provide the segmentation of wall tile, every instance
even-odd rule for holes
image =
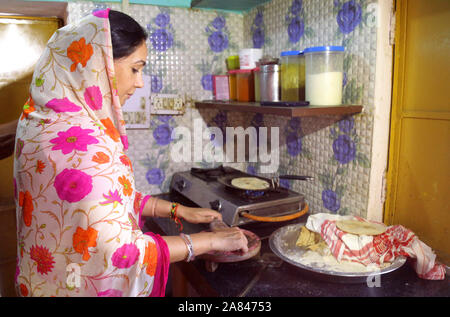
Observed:
[[[341,0],[274,0],[252,10],[244,15],[208,11],[138,5],[130,5],[130,14],[149,31],[149,65],[144,72],[152,77],[152,89],[156,92],[177,93],[190,100],[212,99],[210,74],[225,72],[224,60],[227,56],[237,54],[240,48],[261,46],[266,54],[279,57],[281,51],[321,45],[344,45],[346,50],[346,83],[344,87],[344,102],[364,105],[364,112],[341,121],[337,117],[290,119],[269,115],[260,118],[263,126],[280,128],[280,166],[277,173],[315,176],[313,182],[291,181],[283,183],[294,190],[304,194],[312,212],[331,212],[366,216],[370,175],[369,171],[372,141],[376,44],[376,27],[370,23],[370,13],[366,7],[378,1],[364,0],[345,1]],[[193,121],[200,118],[204,129],[208,126],[248,126],[255,123],[254,115],[231,111],[203,110],[188,108],[183,116],[152,116],[152,127],[148,130],[129,130],[130,150],[128,154],[134,164],[137,189],[154,194],[167,191],[171,175],[177,171],[187,170],[192,166],[209,166],[218,164],[204,162],[176,163],[168,159],[174,142],[161,142],[167,132],[178,126],[184,126],[193,131]],[[81,2],[69,2],[69,22],[78,19],[95,8],[106,7],[105,3]],[[163,28],[172,35],[172,41],[163,47],[154,47],[151,34]],[[259,163],[238,162],[231,165],[246,171],[259,172]],[[170,25],[158,22],[158,15],[169,16]],[[111,8],[120,10],[120,4],[111,4]]]

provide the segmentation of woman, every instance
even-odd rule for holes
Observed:
[[[191,208],[141,194],[135,190],[132,165],[125,152],[128,146],[121,107],[136,89],[143,86],[142,73],[147,58],[146,33],[136,22],[127,15],[109,9],[95,12],[72,25],[65,26],[53,35],[35,68],[29,98],[25,105],[17,127],[14,173],[17,213],[18,239],[18,263],[16,273],[17,292],[23,296],[164,296],[169,263],[192,259],[196,255],[211,251],[247,250],[247,240],[238,228],[214,232],[204,232],[188,235],[162,237],[152,233],[143,233],[139,227],[141,216],[170,217],[176,222],[181,218],[193,223],[208,223],[215,219],[221,219],[221,214],[209,209]]]

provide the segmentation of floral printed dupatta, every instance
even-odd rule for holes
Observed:
[[[148,198],[135,190],[134,177],[131,162],[124,152],[127,148],[125,129],[115,83],[110,32],[108,16],[109,10],[95,12],[76,23],[59,29],[48,42],[44,53],[38,62],[33,76],[29,99],[26,103],[17,128],[14,173],[17,215],[18,245],[18,263],[16,273],[16,283],[18,294],[26,296],[164,296],[168,272],[169,256],[167,245],[160,236],[153,234],[143,234],[139,226],[141,212]]]

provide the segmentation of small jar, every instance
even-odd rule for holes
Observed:
[[[226,65],[228,70],[233,70],[238,69],[240,68],[239,61],[239,56],[237,55],[232,55],[234,56],[229,56],[226,60]]]
[[[281,85],[281,101],[305,101],[305,61],[304,56],[302,51],[286,51],[281,53],[281,75],[280,79]]]
[[[231,70],[227,72],[228,76],[229,84],[229,97],[231,101],[236,101],[237,99],[237,87],[236,70]]]
[[[306,100],[313,106],[334,106],[342,104],[343,67],[344,51],[344,47],[340,46],[321,46],[317,47],[312,47],[304,50],[305,60],[305,64],[306,84],[305,88],[306,94]]]
[[[259,66],[254,69],[254,85],[255,101],[258,102],[261,100],[260,80],[261,76],[261,70]]]
[[[239,52],[239,63],[240,69],[253,69],[257,66],[256,62],[262,58],[262,54],[263,50],[259,48],[249,48],[245,49],[241,49]]]
[[[254,80],[253,69],[238,69],[240,70],[235,70],[236,74],[236,85],[237,101],[246,102],[250,102],[254,101]]]

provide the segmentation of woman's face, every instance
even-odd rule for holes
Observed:
[[[147,53],[148,55],[147,48],[145,41],[143,41],[138,47],[131,55],[124,57],[120,59],[114,60],[114,64],[117,82],[118,93],[120,100],[122,107],[126,100],[134,94],[136,88],[142,88],[144,84],[142,75],[144,66],[146,65]]]

